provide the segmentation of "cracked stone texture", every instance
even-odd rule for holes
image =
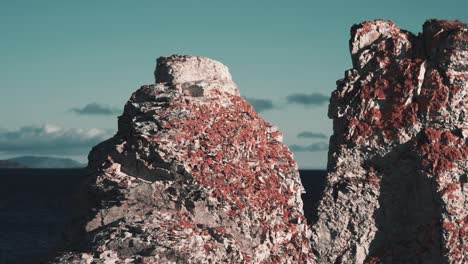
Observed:
[[[423,27],[423,32],[417,36],[399,28],[390,21],[376,20],[354,25],[351,30],[350,48],[353,68],[347,71],[344,78],[337,81],[337,88],[332,94],[329,109],[329,117],[333,119],[334,133],[330,141],[327,183],[322,199],[313,217],[311,245],[317,258],[317,263],[468,263],[468,190],[467,183],[468,165],[468,29],[466,24],[456,21],[427,20]]]
[[[89,155],[89,180],[82,193],[83,204],[93,208],[91,212],[85,207],[79,211],[88,212],[86,217],[77,215],[78,228],[69,233],[70,243],[52,263],[313,263],[313,256],[310,247],[310,231],[303,216],[301,194],[303,190],[296,164],[289,149],[282,143],[282,135],[277,129],[261,119],[249,104],[241,98],[226,66],[204,57],[174,55],[158,58],[155,72],[156,84],[143,86],[132,95],[118,121],[118,131],[114,137],[94,147]]]

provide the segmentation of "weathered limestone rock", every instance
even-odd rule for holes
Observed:
[[[400,29],[389,21],[377,20],[352,26],[350,45],[353,69],[346,71],[344,79],[337,81],[337,90],[333,91],[328,116],[334,120],[334,132],[330,144],[327,184],[312,227],[312,247],[320,263],[468,263],[468,189],[466,185],[468,172],[468,28],[466,24],[456,21],[428,20],[423,27],[423,33],[417,36]]]
[[[94,205],[93,211],[82,225],[86,231],[76,244],[73,252],[64,253],[56,259],[55,263],[304,263],[311,262],[310,235],[302,211],[301,193],[303,188],[300,182],[297,166],[289,150],[282,142],[282,134],[258,116],[250,105],[241,98],[226,66],[207,58],[176,55],[157,59],[156,84],[143,86],[132,95],[119,119],[118,132],[114,137],[94,147],[89,156],[89,167],[92,171],[86,192],[90,192],[90,200]]]
[[[156,82],[161,83],[175,83],[184,84],[184,89],[189,89],[185,92],[194,91],[201,91],[202,87],[206,90],[207,88],[220,90],[235,95],[239,95],[239,94],[236,84],[234,83],[227,67],[220,62],[196,56],[173,55],[169,57],[161,57],[157,59],[157,66],[155,72]],[[192,89],[188,88],[193,85]]]

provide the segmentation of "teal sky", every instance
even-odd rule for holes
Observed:
[[[82,115],[70,109],[80,109],[93,102],[121,110],[131,93],[141,85],[154,82],[153,75],[155,60],[158,56],[176,53],[206,56],[220,61],[229,67],[242,95],[250,98],[272,100],[275,108],[260,112],[266,120],[278,126],[285,135],[285,142],[290,145],[305,146],[329,141],[320,137],[298,138],[298,133],[305,131],[330,135],[332,122],[326,116],[327,104],[305,106],[287,103],[286,96],[297,93],[310,94],[316,93],[328,96],[335,87],[335,83],[351,65],[348,47],[349,29],[355,23],[378,18],[391,19],[399,26],[418,33],[425,19],[432,18],[468,20],[468,1],[307,1],[223,0],[125,1],[121,0],[105,1],[41,1],[1,0],[0,5],[0,92],[0,158],[24,154],[42,154],[40,145],[55,144],[46,154],[61,156],[69,156],[84,160],[88,150],[85,146],[76,151],[61,149],[57,142],[61,142],[71,148],[97,135],[104,138],[115,131],[117,114],[99,115]],[[302,168],[324,168],[327,152],[323,151],[296,151],[295,156]],[[49,141],[45,138],[52,133],[55,139]],[[72,137],[74,144],[67,143],[67,137]],[[45,130],[37,133],[31,127]],[[22,140],[16,144],[14,138]],[[14,149],[19,144],[22,148]]]

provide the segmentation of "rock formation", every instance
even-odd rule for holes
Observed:
[[[329,116],[334,121],[334,133],[330,141],[327,183],[317,210],[312,213],[312,226],[308,229],[302,212],[301,185],[296,165],[278,130],[261,119],[247,102],[241,98],[227,68],[220,63],[206,58],[176,55],[157,59],[156,84],[143,86],[132,95],[119,119],[118,132],[114,137],[94,147],[89,156],[90,176],[81,196],[86,198],[86,215],[71,236],[70,250],[57,257],[53,263],[433,263],[468,263],[468,191],[466,186],[468,175],[468,25],[457,21],[428,20],[418,36],[397,27],[390,21],[376,20],[355,25],[351,30],[350,48],[353,66],[338,83],[330,101]]]
[[[303,188],[300,182],[297,166],[289,150],[282,142],[282,135],[277,129],[261,119],[249,104],[241,98],[226,66],[207,58],[176,55],[157,59],[156,84],[143,86],[132,95],[118,121],[118,132],[114,137],[94,147],[89,156],[89,168],[92,173],[82,195],[89,193],[89,202],[94,208],[81,226],[86,231],[73,239],[74,251],[62,253],[54,262],[59,263],[303,263],[311,262],[310,235],[302,211],[301,193]]]
[[[327,182],[323,197],[314,218],[312,230],[312,247],[319,263],[468,263],[468,189],[466,185],[468,172],[468,26],[458,21],[428,20],[423,27],[423,33],[418,36],[399,28],[389,21],[377,20],[352,26],[350,45],[353,68],[345,72],[345,78],[337,81],[337,89],[333,92],[329,108],[329,117],[333,119],[334,131],[330,144]]]

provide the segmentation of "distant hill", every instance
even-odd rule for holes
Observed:
[[[86,165],[78,162],[74,160],[66,158],[47,157],[37,156],[23,156],[4,160],[0,160],[0,168],[79,168],[86,167]]]
[[[0,168],[25,168],[25,166],[20,164],[21,163],[14,162],[16,161],[4,160],[0,160]]]

